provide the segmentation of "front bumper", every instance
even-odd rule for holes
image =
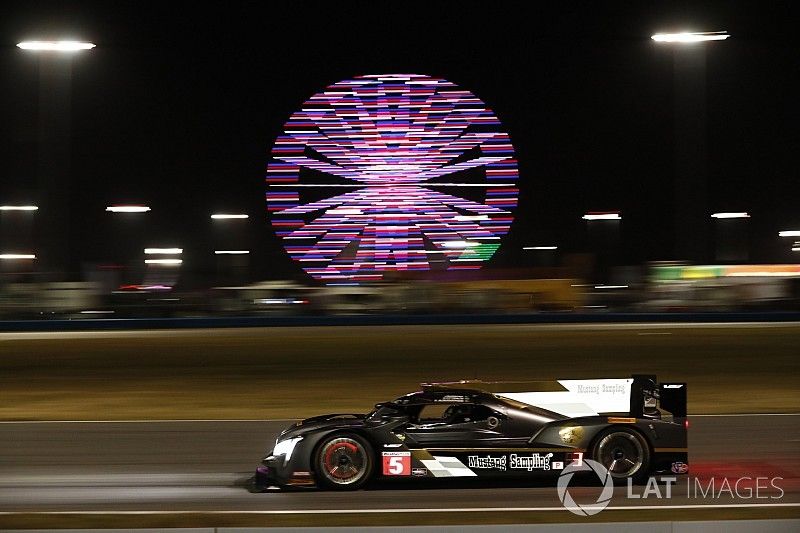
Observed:
[[[262,491],[274,486],[281,487],[313,487],[316,485],[313,475],[308,471],[297,471],[293,470],[292,464],[285,464],[283,456],[269,456],[263,460],[261,465],[256,468],[254,479],[254,489]]]

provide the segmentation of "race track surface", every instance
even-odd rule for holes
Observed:
[[[252,493],[248,490],[250,475],[287,421],[166,421],[158,422],[0,422],[0,511],[231,511],[417,509],[505,508],[561,508],[556,492],[554,480],[537,484],[494,484],[487,486],[467,480],[458,484],[394,482],[354,493],[309,491]],[[627,498],[627,487],[617,488],[611,506],[780,504],[800,504],[800,415],[779,415],[699,416],[692,417],[689,437],[691,477],[680,477],[669,498]],[[740,497],[719,491],[726,477],[732,490],[737,477],[755,478],[739,484]],[[697,495],[693,478],[697,475],[705,491],[713,477],[715,497]],[[783,478],[773,481],[782,491],[770,487],[755,494],[756,478]],[[596,486],[570,487],[575,497],[596,495]],[[634,487],[634,493],[641,494],[645,487]]]

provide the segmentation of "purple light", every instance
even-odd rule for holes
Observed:
[[[336,83],[310,98],[286,123],[273,148],[266,179],[266,198],[273,225],[290,256],[312,277],[328,282],[381,280],[386,272],[414,270],[459,270],[480,268],[494,253],[513,220],[512,211],[517,205],[517,166],[511,141],[492,112],[476,96],[444,80],[418,74],[367,75]]]

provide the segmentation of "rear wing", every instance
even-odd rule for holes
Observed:
[[[687,417],[687,384],[683,382],[668,382],[658,383],[655,375],[632,375],[633,382],[631,387],[630,406],[630,415],[643,418],[649,411],[659,408],[670,413],[677,418]]]
[[[677,418],[686,417],[686,383],[658,383],[656,375],[633,375],[629,378],[556,380],[547,388],[532,389],[528,387],[526,392],[511,392],[510,384],[505,382],[506,391],[493,394],[572,418],[603,415],[619,416],[624,415],[639,418],[657,417],[659,407]]]

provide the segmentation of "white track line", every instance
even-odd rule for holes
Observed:
[[[328,509],[270,510],[191,510],[169,511],[163,510],[143,511],[99,511],[95,510],[81,511],[1,511],[0,516],[25,514],[36,515],[165,515],[210,514],[229,515],[233,514],[250,515],[333,514],[366,514],[445,513],[468,512],[474,513],[487,512],[533,512],[564,511],[563,506],[552,507],[508,507],[434,508],[361,509]],[[666,505],[619,506],[610,506],[603,509],[614,511],[700,509],[755,508],[791,508],[800,507],[800,502],[794,503],[712,504]],[[587,506],[586,509],[595,509],[595,507]]]

